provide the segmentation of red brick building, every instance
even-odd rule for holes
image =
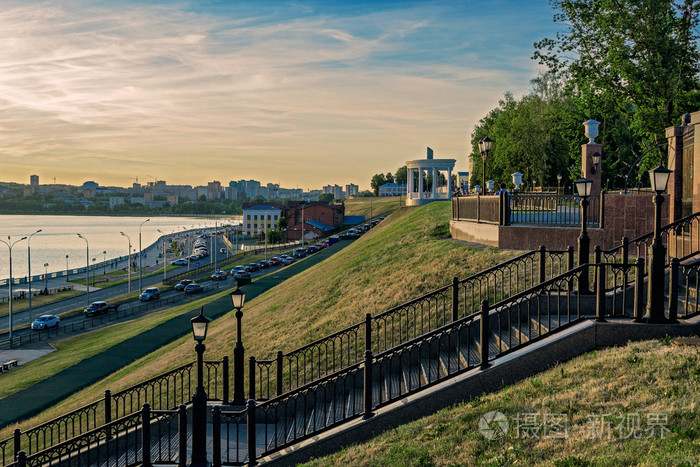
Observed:
[[[329,204],[321,202],[290,202],[284,212],[284,216],[287,220],[287,240],[299,240],[302,235],[302,214],[303,216],[303,227],[304,237],[308,239],[313,238],[317,238],[327,233],[332,231],[343,223],[344,217],[344,204]]]

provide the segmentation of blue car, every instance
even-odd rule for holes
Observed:
[[[147,301],[154,300],[159,298],[159,289],[156,287],[152,287],[144,290],[139,297],[140,301]]]

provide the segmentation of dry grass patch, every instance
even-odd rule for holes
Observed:
[[[307,465],[548,465],[566,466],[611,465],[697,465],[700,458],[700,352],[698,347],[673,345],[663,340],[630,343],[626,346],[589,353],[510,387],[396,428],[364,444],[353,446],[340,453],[313,461]],[[506,436],[489,442],[478,432],[481,416],[492,411],[503,412],[509,424]],[[552,436],[555,417],[566,425],[561,437]]]

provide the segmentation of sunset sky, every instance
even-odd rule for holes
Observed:
[[[468,139],[476,122],[495,106],[506,90],[518,96],[530,90],[529,80],[537,75],[537,64],[531,59],[533,42],[556,33],[549,4],[546,0],[422,1],[293,1],[62,1],[0,0],[0,180],[28,183],[30,174],[39,174],[41,183],[79,184],[89,179],[104,185],[128,186],[137,177],[142,184],[157,178],[172,184],[200,185],[215,179],[223,183],[244,178],[308,189],[330,184],[356,183],[366,190],[373,173],[394,171],[407,160],[424,157],[426,145],[434,149],[436,158],[457,158],[457,170],[467,170]]]

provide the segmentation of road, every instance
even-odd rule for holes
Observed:
[[[127,293],[129,288],[128,283],[125,283],[103,288],[90,288],[89,298],[84,294],[38,307],[33,307],[31,311],[31,319],[29,310],[22,311],[13,313],[13,335],[17,336],[26,331],[16,330],[20,326],[29,324],[33,318],[46,314],[59,315],[78,308],[84,308],[92,302],[102,300],[107,301]],[[143,259],[143,267],[156,265],[157,260],[162,264],[162,259],[158,257],[158,247],[154,246],[145,250],[146,255]],[[162,274],[156,274],[149,277],[142,277],[143,289],[163,282]],[[2,324],[0,328],[0,341],[9,337],[9,316],[1,320]],[[49,288],[63,286],[67,284],[64,278],[57,278],[49,281]],[[168,271],[168,277],[187,271],[187,266],[181,266]],[[138,274],[132,273],[131,282],[131,291],[138,290]],[[226,281],[221,281],[223,287],[232,286],[232,279],[229,275]],[[204,265],[211,261],[214,255],[210,254],[210,256],[199,261]],[[163,298],[179,293],[173,290],[162,293]],[[83,319],[82,315],[62,320],[62,324],[69,323],[71,319]],[[136,300],[122,304],[124,307],[139,301]],[[180,258],[170,257],[169,262]],[[222,245],[223,241],[219,240],[217,244]],[[218,260],[223,259],[220,252]],[[206,281],[201,283],[206,285]]]

